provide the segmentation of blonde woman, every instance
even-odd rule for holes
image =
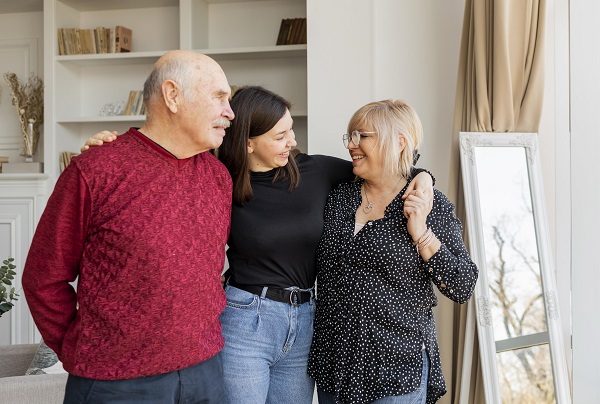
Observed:
[[[411,191],[409,197],[403,200],[415,153],[422,141],[422,126],[416,112],[404,102],[387,100],[365,105],[352,116],[343,139],[352,159],[353,171],[360,180],[343,184],[331,192],[325,209],[324,230],[317,251],[317,274],[318,296],[314,336],[309,359],[309,374],[316,380],[320,404],[349,403],[435,403],[445,392],[432,309],[437,303],[433,285],[445,296],[458,303],[465,303],[472,294],[478,273],[463,244],[461,224],[454,213],[454,207],[442,192],[434,189],[434,203],[430,215],[427,201],[421,191]]]

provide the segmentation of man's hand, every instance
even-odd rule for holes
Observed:
[[[93,137],[87,139],[86,143],[80,148],[81,152],[83,152],[94,146],[101,146],[105,142],[109,142],[109,143],[117,139],[118,132],[114,131],[109,131],[105,130],[95,134]]]

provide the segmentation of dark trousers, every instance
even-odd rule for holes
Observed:
[[[226,402],[223,384],[223,377],[221,357],[220,353],[215,356],[196,365],[176,371],[159,375],[123,380],[110,381],[90,379],[69,375],[66,387],[64,404],[110,404],[114,403],[131,404],[220,404]]]

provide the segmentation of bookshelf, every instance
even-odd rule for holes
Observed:
[[[103,128],[123,132],[130,126],[141,126],[145,116],[101,116],[100,111],[105,104],[128,100],[129,90],[140,90],[155,61],[169,49],[192,49],[209,55],[221,64],[231,85],[262,85],[282,95],[291,101],[298,147],[307,152],[307,45],[275,45],[282,19],[306,17],[306,0],[127,0],[44,0],[44,21],[45,115],[43,153],[46,173],[55,181],[59,174],[59,154],[64,151],[78,151],[85,139]],[[117,24],[133,30],[132,52],[79,55],[59,55],[57,29],[71,27],[91,30],[98,26],[113,27]]]

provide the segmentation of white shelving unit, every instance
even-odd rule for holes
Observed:
[[[45,123],[44,128],[44,157],[46,174],[55,180],[59,175],[58,156],[61,151],[77,151],[88,137],[102,129],[125,131],[131,126],[141,126],[144,116],[100,116],[99,112],[105,104],[120,101],[126,101],[130,90],[140,90],[155,61],[169,49],[192,49],[211,56],[221,64],[232,86],[261,85],[284,96],[293,104],[292,110],[299,149],[307,151],[307,45],[275,46],[282,18],[306,17],[306,0],[99,0],[44,0]],[[83,28],[110,27],[118,25],[125,26],[133,30],[132,52],[115,54],[75,55],[58,56],[57,29],[73,27]]]

